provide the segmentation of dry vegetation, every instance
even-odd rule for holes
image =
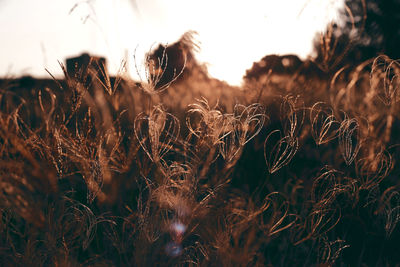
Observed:
[[[66,85],[53,88],[37,88],[34,98],[24,99],[5,85],[0,92],[0,213],[0,257],[2,266],[336,266],[389,266],[400,261],[398,243],[400,236],[398,224],[400,216],[399,169],[398,165],[400,137],[399,104],[399,63],[385,56],[381,56],[352,69],[342,69],[328,78],[311,78],[304,74],[276,75],[268,73],[257,79],[247,80],[243,88],[233,88],[207,77],[200,70],[192,69],[190,74],[180,81],[178,68],[171,83],[159,84],[165,69],[166,56],[155,61],[149,56],[143,65],[147,71],[141,82],[136,84],[123,79],[110,80],[105,73],[87,82],[87,77],[69,77],[65,70]]]

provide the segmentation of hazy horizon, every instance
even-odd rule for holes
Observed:
[[[312,42],[317,32],[323,30],[328,22],[334,18],[343,1],[298,1],[288,0],[277,2],[254,0],[249,2],[239,1],[203,1],[199,3],[192,1],[175,0],[166,2],[159,0],[143,1],[118,0],[112,1],[97,0],[56,2],[48,0],[31,1],[23,0],[17,1],[4,0],[0,6],[0,22],[3,26],[0,32],[4,37],[0,54],[0,76],[14,76],[31,75],[37,77],[48,77],[45,68],[57,76],[62,74],[58,62],[85,52],[107,58],[109,71],[113,75],[118,69],[121,61],[125,58],[132,64],[134,51],[136,47],[138,60],[155,43],[173,43],[185,32],[191,30],[196,31],[201,50],[196,56],[199,61],[207,64],[210,75],[234,85],[238,85],[247,68],[267,54],[295,54],[304,59],[308,57],[312,51]],[[130,72],[134,77],[134,72],[131,68]]]

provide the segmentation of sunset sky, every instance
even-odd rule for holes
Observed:
[[[234,84],[239,84],[246,69],[250,68],[253,62],[268,54],[297,54],[304,59],[312,52],[312,41],[316,33],[324,29],[326,24],[337,16],[337,10],[342,6],[342,1],[334,0],[251,0],[245,1],[223,0],[218,1],[206,0],[90,0],[86,1],[66,0],[0,0],[0,31],[2,38],[0,53],[0,76],[8,76],[33,75],[39,77],[48,77],[45,68],[55,75],[61,75],[61,70],[57,61],[64,61],[66,57],[75,56],[86,51],[96,55],[105,56],[108,60],[108,67],[111,73],[115,73],[125,56],[133,67],[133,54],[136,47],[138,60],[155,42],[172,43],[188,30],[198,31],[197,39],[200,43],[201,49],[197,57],[201,62],[207,62],[210,75]]]

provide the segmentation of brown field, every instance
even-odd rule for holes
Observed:
[[[312,62],[302,62],[293,70],[248,72],[242,87],[234,87],[208,76],[205,67],[199,66],[188,52],[167,66],[162,60],[165,49],[148,57],[143,66],[148,70],[141,81],[133,81],[123,75],[110,78],[104,69],[92,65],[74,72],[65,71],[65,80],[3,79],[0,86],[0,259],[2,266],[331,266],[391,266],[400,261],[398,242],[400,238],[398,223],[400,216],[399,170],[400,136],[399,84],[400,64],[384,55],[354,66],[330,73],[317,70]]]

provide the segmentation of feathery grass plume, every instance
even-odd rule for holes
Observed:
[[[215,145],[219,144],[223,137],[227,135],[233,130],[232,123],[235,117],[231,114],[224,114],[218,109],[218,103],[212,108],[209,107],[208,101],[204,98],[200,99],[197,99],[198,103],[193,104],[189,105],[188,115],[186,118],[186,124],[188,128],[190,133],[189,135],[193,135],[199,138],[205,138],[209,140],[211,145]]]
[[[122,113],[114,109],[110,103],[115,95],[109,97],[105,92],[106,88],[94,84],[94,88],[80,96],[84,100],[80,106],[69,111],[65,111],[62,117],[58,117],[57,127],[52,131],[53,147],[54,155],[53,157],[56,161],[63,160],[60,165],[72,165],[71,168],[78,168],[79,172],[84,176],[85,181],[89,187],[88,200],[93,201],[96,196],[100,194],[102,200],[106,200],[100,190],[104,181],[109,182],[111,179],[111,170],[116,171],[120,168],[121,163],[116,163],[116,159],[120,158],[117,152],[121,152],[121,143],[124,137],[124,132],[120,127],[120,118]]]
[[[391,59],[385,55],[380,55],[374,59],[371,70],[370,75],[370,86],[373,91],[377,97],[381,100],[384,105],[388,106],[399,101],[399,93],[398,91],[400,87],[400,62]]]
[[[234,117],[232,121],[233,126],[233,130],[221,140],[220,147],[220,152],[223,157],[227,162],[231,162],[242,148],[243,147],[260,132],[263,127],[266,117],[264,107],[257,103],[255,103],[248,106],[244,106],[239,104],[235,105],[233,115]]]
[[[126,60],[122,60],[120,64],[119,68],[115,76],[115,79],[113,84],[112,84],[104,63],[102,62],[97,61],[93,61],[91,57],[89,64],[89,66],[88,73],[91,74],[93,78],[94,76],[94,81],[92,82],[97,82],[101,86],[96,86],[102,88],[111,96],[115,93],[122,80],[127,71],[126,64],[127,66],[127,62]]]
[[[297,152],[299,146],[298,142],[298,138],[289,135],[283,136],[280,130],[275,130],[269,133],[264,143],[264,155],[265,159],[268,169],[271,174],[277,171],[288,164]]]
[[[371,115],[369,116],[371,123],[377,129],[376,132],[377,137],[381,135],[380,130],[385,134],[383,139],[387,144],[391,138],[392,129],[395,128],[398,111],[397,104],[400,99],[399,91],[400,85],[400,62],[392,59],[384,55],[381,55],[374,59],[370,72],[369,83],[370,93],[374,99],[370,101],[372,108]],[[383,104],[383,108],[380,104]]]
[[[273,194],[268,195],[261,203],[255,200],[250,196],[246,196],[238,193],[232,194],[226,204],[217,209],[218,205],[212,208],[212,210],[216,209],[212,214],[213,220],[210,221],[208,227],[198,227],[201,232],[201,237],[205,245],[205,252],[202,254],[209,259],[208,264],[215,263],[222,266],[251,265],[264,264],[266,255],[263,251],[270,240],[277,236],[278,232],[288,225],[286,221],[280,224],[285,208],[280,209],[281,205],[285,205],[283,200]],[[277,230],[274,234],[274,229]]]
[[[165,179],[163,184],[154,189],[153,195],[158,204],[159,207],[174,213],[172,215],[183,222],[189,215],[190,217],[195,204],[194,195],[195,197],[196,184],[190,167],[184,164],[176,163],[172,163],[165,172]]]
[[[169,88],[172,83],[176,81],[183,72],[186,66],[186,56],[184,62],[182,69],[178,71],[174,68],[172,79],[166,83],[162,85],[159,84],[165,73],[168,65],[168,56],[166,52],[167,48],[167,44],[163,50],[161,58],[154,59],[152,56],[152,46],[145,55],[144,62],[140,65],[144,66],[144,78],[140,73],[142,70],[138,65],[136,57],[136,48],[134,53],[134,57],[135,65],[136,72],[140,80],[139,87],[145,92],[151,95],[153,94],[157,94]]]
[[[53,80],[58,86],[60,90],[65,92],[65,94],[70,97],[67,98],[71,105],[70,107],[72,112],[67,120],[67,123],[71,119],[81,106],[83,97],[87,93],[87,89],[90,85],[88,78],[88,73],[82,68],[78,69],[80,70],[75,70],[73,78],[69,75],[67,70],[63,63],[58,62],[63,72],[66,84],[66,89],[51,73],[51,72],[46,69],[47,73],[51,76]]]
[[[319,260],[321,265],[323,265],[332,266],[336,261],[339,257],[342,251],[343,250],[350,247],[350,245],[347,245],[345,240],[338,239],[334,241],[330,241],[325,237],[323,237],[321,241],[322,245],[320,248],[319,255]]]
[[[351,43],[347,44],[344,50],[339,52],[339,56],[338,53],[337,48],[339,40],[335,35],[334,30],[335,32],[335,27],[334,23],[330,23],[326,32],[320,35],[320,52],[322,56],[321,62],[316,63],[323,71],[328,72],[336,67],[345,56],[348,51],[351,47]],[[351,17],[352,19],[352,14]]]
[[[390,139],[392,130],[396,120],[396,105],[392,104],[388,106],[384,104],[383,90],[384,84],[379,85],[379,82],[385,80],[384,64],[379,65],[379,60],[375,62],[376,66],[374,67],[373,59],[364,62],[357,66],[348,78],[341,81],[337,77],[341,75],[335,75],[331,82],[332,97],[332,101],[335,111],[342,110],[354,117],[361,113],[371,127],[360,127],[360,131],[363,135],[378,139],[383,140],[387,143]],[[389,104],[389,99],[387,98],[386,104]],[[384,132],[384,138],[381,137]],[[359,120],[359,123],[364,122]]]
[[[225,114],[218,109],[218,103],[212,108],[209,106],[208,101],[204,98],[196,100],[199,102],[191,105],[186,117],[186,125],[189,132],[185,141],[185,150],[186,158],[194,167],[194,169],[201,169],[200,174],[199,172],[200,177],[205,177],[206,174],[210,169],[211,164],[215,162],[219,155],[220,151],[220,147],[223,143],[225,138],[229,136],[234,130],[234,124],[235,118],[233,114]],[[232,140],[228,142],[234,142]]]
[[[379,200],[379,207],[375,213],[378,214],[382,214],[384,217],[384,229],[386,233],[386,237],[390,237],[394,230],[400,220],[400,194],[398,190],[393,186],[386,189]]]
[[[212,249],[217,250],[214,256],[217,260],[217,264],[223,266],[262,266],[265,260],[262,251],[262,246],[266,239],[261,231],[255,226],[256,223],[254,219],[253,221],[242,224],[233,224],[228,221],[225,221],[225,225],[221,227],[223,229],[218,229],[218,235],[215,239]]]
[[[286,95],[283,99],[282,103],[280,107],[280,116],[285,136],[289,136],[295,139],[299,134],[299,133],[304,121],[305,110],[303,106],[299,108],[295,105],[298,105],[300,101],[299,96],[295,97],[291,95]]]
[[[96,217],[92,211],[89,207],[75,200],[65,196],[63,201],[66,208],[63,215],[61,215],[59,223],[60,223],[59,227],[62,227],[61,231],[63,240],[70,249],[78,248],[82,246],[84,250],[88,248],[90,243],[93,239],[96,233],[97,228]]]
[[[350,119],[345,113],[344,115],[345,117],[340,126],[338,135],[339,139],[339,146],[343,157],[347,165],[349,165],[353,162],[356,157],[361,146],[361,142],[360,127],[358,120],[355,118]]]
[[[259,134],[264,124],[267,117],[265,113],[265,109],[260,103],[255,103],[248,106],[241,105],[239,104],[235,105],[234,112],[235,117],[238,125],[234,128],[237,135],[239,139],[239,144],[244,145],[254,138],[255,136]]]
[[[99,201],[105,201],[106,198],[102,189],[104,178],[109,176],[109,170],[108,163],[110,160],[110,155],[107,155],[105,151],[105,140],[100,136],[94,140],[84,133],[76,132],[77,136],[68,131],[64,131],[59,137],[62,146],[65,151],[62,155],[66,157],[69,162],[73,164],[76,169],[76,172],[80,174],[85,182],[87,187],[87,200],[90,204],[97,196]]]
[[[24,139],[28,139],[30,136],[26,134],[30,129],[30,124],[33,123],[29,121],[32,117],[32,111],[29,107],[29,103],[15,92],[11,91],[0,92],[0,109],[1,107],[0,116],[1,122],[3,126],[4,134],[9,131],[16,134],[20,135]],[[7,139],[3,139],[6,143]]]
[[[298,108],[295,106],[300,102],[298,98],[290,95],[284,96],[280,108],[280,117],[283,130],[275,130],[269,133],[264,142],[264,156],[268,169],[271,174],[277,171],[289,163],[296,153],[299,147],[299,143],[298,136],[303,124],[305,111],[304,107]]]
[[[336,138],[338,134],[340,124],[335,118],[333,110],[324,103],[322,102],[317,102],[311,107],[310,112],[311,132],[314,139],[317,145],[325,144]]]
[[[330,82],[330,101],[333,107],[334,111],[344,110],[345,111],[353,114],[359,114],[364,112],[373,101],[371,103],[372,95],[368,91],[369,77],[369,73],[368,69],[372,61],[373,60],[366,60],[350,71],[349,70],[349,66],[344,66],[335,73]]]
[[[376,153],[371,153],[371,147],[366,147],[369,153],[366,156],[355,161],[355,169],[357,176],[361,182],[361,187],[367,189],[374,187],[380,184],[383,179],[388,176],[393,167],[393,162],[392,157],[389,152],[382,147],[381,150]],[[371,143],[367,143],[362,146],[367,146]],[[374,144],[370,145],[373,146]]]
[[[279,192],[272,192],[266,196],[265,200],[262,207],[258,212],[262,213],[260,224],[261,229],[270,237],[290,228],[295,224],[298,218],[296,214],[289,213],[290,207],[289,201]]]
[[[354,179],[344,177],[340,177],[344,174],[327,166],[321,170],[321,173],[314,181],[310,192],[311,198],[314,204],[314,210],[320,209],[322,210],[331,207],[335,207],[335,204],[344,206],[336,201],[342,195],[347,195],[347,199],[353,200],[352,206],[356,204],[356,196],[358,189],[357,181]]]
[[[378,202],[381,193],[378,185],[374,185],[376,186],[369,188],[363,204],[363,208],[366,208],[370,210],[374,210],[375,213],[375,209],[378,204]]]
[[[178,119],[173,115],[163,110],[162,105],[156,105],[148,116],[143,112],[137,115],[134,122],[134,128],[135,134],[141,146],[147,155],[153,162],[158,163],[162,162],[165,155],[172,147],[179,137],[180,129],[180,125]]]
[[[57,247],[61,246],[72,254],[74,254],[81,250],[85,251],[89,249],[91,243],[97,234],[99,224],[115,225],[115,222],[111,218],[107,218],[101,215],[99,216],[95,215],[91,209],[77,200],[73,199],[72,191],[69,196],[65,195],[49,206],[49,212],[48,217],[49,223],[53,223],[53,225],[48,225],[52,228],[49,229],[48,238],[55,238],[53,246]]]
[[[337,177],[339,171],[332,169],[326,166],[322,171],[321,175],[320,175],[314,180],[313,185],[311,191],[311,200],[319,206],[324,207],[330,206],[330,204],[335,198],[335,191],[340,189],[340,182]]]
[[[323,236],[329,232],[340,222],[342,214],[342,209],[346,208],[343,203],[342,196],[345,196],[345,199],[350,201],[349,206],[353,208],[358,203],[358,188],[357,181],[353,179],[339,176],[340,172],[327,166],[321,170],[321,174],[317,177],[313,183],[310,193],[311,200],[309,210],[304,215],[306,216],[304,222],[295,226],[296,230],[294,233],[294,244],[298,245],[310,239],[317,239]]]
[[[257,206],[252,199],[246,200],[239,196],[232,199],[230,204],[232,205],[228,219],[233,222],[236,227],[240,226],[246,228],[250,226],[255,222],[267,237],[275,235],[282,231],[291,227],[297,219],[296,214],[289,214],[289,203],[281,193],[277,192],[272,192],[265,197],[260,206]]]
[[[346,67],[342,67],[337,71],[335,73],[330,81],[329,86],[329,93],[330,103],[332,104],[334,112],[335,111],[340,110],[342,107],[346,93],[346,89],[347,84],[345,84],[341,81],[346,80],[346,76],[345,73]]]
[[[315,239],[331,231],[339,222],[341,218],[341,210],[335,207],[336,208],[332,208],[318,209],[313,211],[307,216],[306,221],[305,227],[308,232],[308,235],[299,241],[295,242],[295,246],[309,239]]]
[[[146,184],[145,188],[141,189],[136,200],[137,204],[136,211],[136,221],[137,227],[139,231],[139,235],[137,242],[146,242],[141,245],[146,246],[141,250],[136,250],[135,252],[137,255],[145,257],[148,249],[151,249],[148,247],[155,242],[160,238],[162,230],[161,227],[162,218],[158,207],[153,205],[154,201],[154,189],[157,185],[151,181],[147,177],[142,177]]]
[[[205,265],[212,265],[216,264],[219,266],[242,266],[251,265],[261,244],[255,237],[256,230],[252,227],[248,227],[248,224],[237,225],[236,223],[223,217],[223,214],[216,214],[213,219],[214,223],[210,225],[211,227],[202,229],[203,231],[202,237],[204,244],[202,247],[198,246],[202,253],[201,257]]]
[[[358,37],[353,34],[357,32],[361,34],[364,30],[365,25],[367,17],[367,8],[365,0],[361,0],[362,5],[363,9],[363,16],[354,16],[358,14],[352,14],[357,11],[351,9],[345,2],[344,5],[344,10],[346,14],[346,18],[351,25],[351,28],[347,36],[346,34],[343,34],[343,29],[338,28],[337,23],[333,22],[329,23],[325,32],[320,34],[320,41],[318,49],[319,59],[318,65],[323,71],[328,72],[335,69],[345,58],[350,50],[353,46]],[[361,21],[356,21],[362,18]]]
[[[45,91],[49,94],[50,98],[50,107],[48,107],[48,110],[45,110],[44,103],[42,95],[42,90],[39,90],[38,96],[40,108],[43,113],[43,115],[42,115],[45,122],[46,127],[46,131],[49,132],[50,130],[51,124],[50,126],[51,120],[51,118],[56,108],[56,95],[52,92],[50,88],[45,88]]]

